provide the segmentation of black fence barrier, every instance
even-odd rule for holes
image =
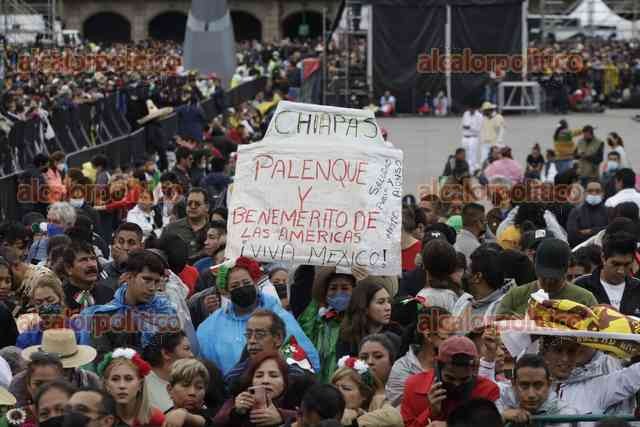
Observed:
[[[79,168],[98,154],[103,154],[110,160],[112,168],[127,169],[143,163],[147,155],[154,147],[149,147],[144,127],[131,133],[130,126],[124,115],[117,109],[117,99],[115,94],[95,102],[79,104],[71,108],[55,107],[49,115],[49,121],[55,133],[55,138],[45,140],[45,124],[40,118],[33,118],[27,121],[15,122],[8,135],[0,135],[0,220],[12,219],[19,220],[26,213],[34,210],[46,214],[46,204],[31,199],[29,195],[38,189],[32,175],[39,172],[31,170],[34,156],[38,153],[50,153],[60,150],[66,154],[66,161],[69,168]],[[211,98],[200,103],[208,121],[222,113],[226,106],[235,106],[252,99],[267,86],[267,78],[263,77],[238,86],[227,93],[224,100]],[[176,133],[179,126],[177,115],[173,114],[159,122],[167,143]],[[148,97],[148,89],[140,87],[137,94],[144,98]],[[31,191],[27,191],[31,185],[37,188]]]
[[[110,166],[116,169],[125,169],[133,167],[137,163],[144,161],[145,155],[145,150],[144,129],[140,129],[131,134],[122,136],[117,138],[112,141],[72,153],[66,157],[66,161],[69,168],[82,168],[83,164],[90,162],[93,157],[99,154],[106,156],[109,160]]]
[[[237,86],[227,92],[227,105],[236,106],[254,98],[257,93],[264,90],[267,84],[268,80],[266,77],[261,77]]]

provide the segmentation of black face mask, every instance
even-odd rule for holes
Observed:
[[[257,292],[255,286],[251,285],[252,286],[244,286],[235,289],[231,291],[231,299],[232,303],[242,308],[246,308],[254,304],[257,298]]]
[[[285,284],[275,284],[274,286],[278,295],[280,299],[286,298],[287,296],[287,285]]]
[[[65,418],[60,426],[52,426],[55,427],[87,427],[92,420],[86,415],[76,411],[67,411],[63,418]]]
[[[41,427],[62,427],[65,416],[63,415],[64,416],[59,416],[50,418],[43,422],[40,422],[39,425]]]

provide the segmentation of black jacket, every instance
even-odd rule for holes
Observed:
[[[65,296],[65,304],[68,309],[75,312],[79,312],[83,307],[75,300],[76,296],[81,290],[72,284],[67,280],[63,285],[63,289]],[[95,301],[95,305],[102,305],[112,301],[114,294],[114,290],[106,286],[96,283],[90,291],[90,293],[93,297]]]
[[[591,206],[585,203],[580,205],[573,209],[569,215],[566,228],[568,235],[569,245],[576,246],[599,232],[607,226],[608,222],[607,210],[603,203],[596,206]],[[591,235],[582,235],[577,232],[582,229],[592,229]]]
[[[626,315],[640,316],[640,280],[632,277],[627,277],[625,288],[621,301],[620,312]],[[582,276],[576,279],[574,283],[592,292],[599,304],[611,304],[607,294],[600,281],[600,275],[601,269],[595,269],[592,274]]]

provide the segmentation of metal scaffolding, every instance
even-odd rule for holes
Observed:
[[[9,39],[12,35],[27,34],[41,34],[46,38],[53,40],[56,32],[59,29],[56,23],[58,17],[57,10],[57,0],[40,0],[36,2],[21,0],[0,0],[0,13],[2,17],[2,32],[5,37]],[[25,25],[25,18],[30,16],[42,18],[43,25],[36,28],[33,26]]]
[[[371,22],[366,30],[361,28],[363,0],[346,0],[343,15],[345,19],[345,24],[337,29],[334,35],[338,43],[338,51],[330,55],[325,45],[323,56],[323,104],[359,108],[367,105],[371,93],[370,60]],[[330,32],[325,27],[325,36]]]

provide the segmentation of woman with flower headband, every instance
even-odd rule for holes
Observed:
[[[288,371],[286,363],[278,352],[264,352],[251,361],[244,376],[232,398],[227,400],[214,419],[213,424],[218,427],[249,427],[258,426],[262,427],[279,426],[293,420],[296,416],[293,401],[293,393],[289,393],[289,382]]]
[[[165,418],[163,413],[158,409],[150,406],[147,387],[145,387],[144,379],[151,371],[150,365],[140,357],[136,351],[130,348],[119,348],[106,355],[98,367],[98,372],[103,378],[105,390],[112,395],[116,402],[116,414],[122,421],[130,427],[153,426],[160,427],[164,422]]]
[[[345,411],[342,420],[342,425],[351,426],[354,422],[361,427],[371,426],[382,427],[400,427],[404,425],[400,412],[386,401],[384,393],[384,385],[367,363],[354,357],[344,356],[338,362],[338,369],[331,378],[331,383],[338,388],[343,395],[346,403]]]

